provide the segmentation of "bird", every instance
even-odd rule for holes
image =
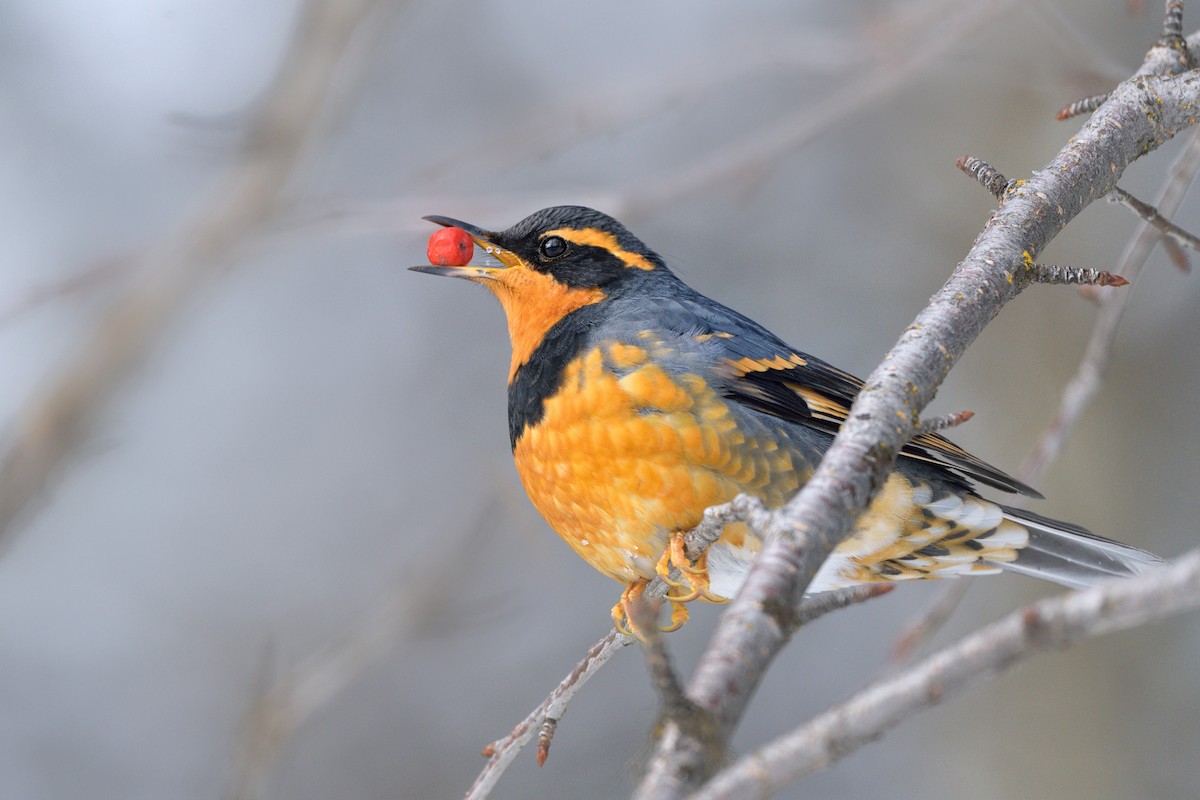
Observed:
[[[849,373],[789,345],[765,327],[686,285],[659,256],[616,219],[585,206],[543,208],[504,230],[493,231],[441,215],[423,218],[440,226],[462,229],[485,254],[480,264],[415,266],[414,271],[469,280],[492,291],[505,313],[511,346],[508,386],[508,430],[516,470],[530,500],[554,531],[593,568],[626,586],[610,614],[619,631],[630,632],[630,604],[657,574],[669,581],[670,631],[687,621],[689,601],[725,602],[735,596],[764,542],[742,522],[730,522],[709,549],[693,562],[683,549],[683,535],[699,523],[706,509],[747,493],[771,509],[785,504],[808,481],[864,383]],[[848,536],[823,563],[806,591],[810,595],[860,584],[978,575],[1010,570],[1076,588],[1101,579],[1138,574],[1160,562],[1148,552],[1092,534],[1087,529],[987,499],[979,487],[1041,499],[1038,491],[965,451],[937,432],[922,432],[905,445],[878,493]]]

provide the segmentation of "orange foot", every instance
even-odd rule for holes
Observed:
[[[686,604],[699,598],[714,603],[728,603],[728,599],[711,594],[706,554],[702,554],[693,565],[686,555],[684,532],[674,532],[671,537],[668,547],[656,566],[656,573],[670,587],[665,598],[672,606],[671,623],[659,629],[664,632],[672,632],[682,627],[690,616]],[[611,613],[614,624],[619,633],[637,637],[636,627],[632,622],[629,606],[646,588],[648,581],[643,579],[629,584],[613,607]],[[676,581],[671,577],[672,568],[683,574],[684,581]]]
[[[619,633],[637,638],[636,626],[632,622],[633,616],[630,609],[631,604],[640,596],[648,584],[647,580],[638,580],[629,584],[622,593],[617,603],[612,607],[611,614],[614,626]]]
[[[656,572],[670,588],[666,598],[672,605],[672,624],[663,630],[677,630],[687,621],[689,614],[685,604],[697,599],[702,599],[708,602],[724,603],[729,601],[710,593],[710,579],[707,567],[707,554],[701,554],[694,565],[686,555],[684,532],[676,531],[671,536],[668,547],[656,566]],[[672,578],[672,567],[681,573],[685,581],[677,581]]]
[[[644,591],[649,582],[643,578],[628,585],[610,612],[616,629],[620,634],[641,638],[637,626],[633,621],[631,606]],[[665,626],[658,626],[661,632],[672,632],[679,629],[687,621],[689,614],[684,603],[698,595],[693,595],[680,600],[669,594],[665,598],[672,606],[671,622]],[[673,586],[679,587],[684,585],[672,582]]]

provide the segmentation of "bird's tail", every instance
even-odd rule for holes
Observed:
[[[1006,518],[1024,527],[1028,532],[1028,544],[1018,552],[1015,560],[998,564],[1002,569],[1051,581],[1074,588],[1088,586],[1102,579],[1136,575],[1163,563],[1162,559],[1143,550],[1098,536],[1081,527],[1044,517],[1024,510],[1000,506]]]

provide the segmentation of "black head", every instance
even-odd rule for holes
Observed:
[[[492,232],[453,219],[435,216],[425,218],[438,224],[460,227],[467,231],[479,245],[509,268],[525,268],[551,277],[558,283],[573,288],[598,288],[637,274],[667,269],[662,260],[615,219],[598,211],[580,206],[557,206],[537,211],[504,231]]]

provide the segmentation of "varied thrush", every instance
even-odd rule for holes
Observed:
[[[628,586],[611,613],[621,628],[627,604],[655,575],[682,574],[687,582],[673,581],[673,629],[686,621],[686,600],[725,601],[737,592],[763,542],[742,523],[729,523],[719,540],[693,565],[684,555],[681,536],[699,523],[705,509],[747,492],[774,508],[787,502],[811,476],[863,384],[858,378],[789,346],[758,323],[695,291],[669,270],[662,259],[613,218],[587,207],[563,206],[540,210],[505,231],[490,231],[439,215],[424,219],[464,230],[487,255],[484,265],[412,267],[417,271],[471,280],[492,290],[506,313],[512,351],[508,382],[509,434],[517,471],[532,503],[570,547],[596,569]],[[1096,536],[1082,528],[993,502],[975,493],[975,483],[1036,498],[1039,493],[934,433],[921,433],[904,447],[890,476],[853,531],[823,565],[807,591],[815,593],[863,583],[985,574],[1005,569],[1073,586],[1141,571],[1159,560],[1138,549]]]

